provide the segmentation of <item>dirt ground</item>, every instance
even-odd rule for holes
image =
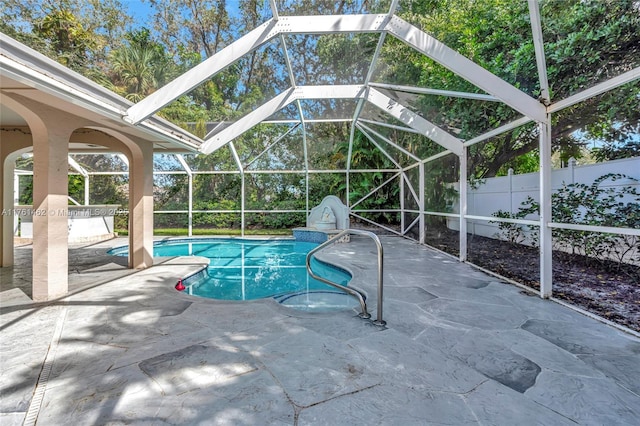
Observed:
[[[553,251],[553,296],[611,321],[625,326],[640,333],[640,267],[626,264],[621,266],[613,262],[603,263],[577,255]],[[483,237],[470,235],[468,241],[468,258],[470,262],[532,288],[539,289],[539,249]],[[428,239],[428,244],[446,252],[458,255],[458,234],[446,235],[441,233],[436,236],[432,235]]]

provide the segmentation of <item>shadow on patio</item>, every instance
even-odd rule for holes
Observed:
[[[41,423],[46,424],[101,424],[118,422],[141,424],[223,424],[246,425],[283,424],[638,424],[640,418],[640,348],[640,340],[551,301],[542,300],[428,248],[397,237],[381,237],[385,248],[385,330],[359,319],[353,310],[320,315],[287,309],[270,299],[250,302],[224,302],[187,296],[172,289],[177,279],[197,270],[199,264],[187,258],[168,259],[152,268],[125,276],[109,265],[113,258],[102,257],[103,249],[114,242],[86,248],[69,259],[103,259],[71,278],[77,291],[58,302],[35,305],[15,300],[6,306],[3,290],[2,330],[1,424]],[[350,269],[375,303],[375,248],[370,241],[356,237],[350,243],[335,246],[323,256]],[[112,272],[100,272],[99,262]]]

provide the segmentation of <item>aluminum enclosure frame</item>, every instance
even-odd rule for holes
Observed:
[[[304,173],[306,184],[306,210],[309,211],[309,175],[318,171],[310,171],[307,147],[307,124],[314,122],[351,121],[346,170],[322,171],[329,173],[344,173],[348,193],[350,175],[364,170],[353,170],[351,162],[355,132],[359,131],[396,166],[385,171],[394,174],[349,207],[356,207],[382,187],[398,180],[400,184],[400,211],[415,213],[418,217],[407,225],[403,214],[400,236],[418,223],[420,243],[425,243],[425,217],[440,216],[458,219],[460,236],[459,259],[464,262],[467,257],[466,229],[468,220],[473,219],[532,224],[540,227],[540,297],[552,296],[551,256],[552,228],[579,229],[609,233],[613,229],[554,223],[551,216],[551,118],[553,113],[640,78],[639,67],[559,101],[550,98],[539,0],[527,0],[541,97],[535,99],[472,61],[425,32],[395,15],[399,0],[392,1],[387,14],[285,16],[278,14],[277,0],[268,0],[273,17],[168,84],[125,110],[95,99],[79,99],[83,104],[172,141],[179,140],[186,147],[208,154],[228,145],[238,171],[219,172],[239,174],[242,181],[241,215],[243,235],[245,222],[245,175],[256,173]],[[290,86],[228,126],[215,128],[201,141],[184,131],[167,127],[153,114],[272,40],[279,40],[282,46]],[[467,177],[467,151],[470,147],[528,123],[535,123],[539,131],[541,215],[538,221],[499,219],[469,215],[466,195]],[[368,71],[361,84],[343,85],[301,85],[296,81],[286,40],[286,35],[360,34],[377,33],[379,37]],[[384,89],[417,94],[457,97],[490,102],[501,102],[519,113],[522,117],[467,140],[460,139],[385,94]],[[466,93],[372,82],[372,75],[387,36],[393,37],[469,82],[486,93]],[[458,158],[460,181],[459,214],[426,211],[425,205],[425,170],[429,163],[451,154]],[[269,117],[293,104],[296,108],[300,119],[287,121],[294,126],[270,143],[261,153],[246,164],[242,164],[234,140],[258,124],[268,122]],[[246,170],[251,163],[267,152],[289,133],[298,127],[302,128],[304,170],[270,171]],[[371,124],[422,135],[445,150],[424,160],[419,158],[376,131]],[[351,119],[313,120],[306,117],[301,100],[349,99],[358,101]],[[192,230],[193,176],[202,172],[191,170],[184,158],[178,155],[178,160],[188,176],[189,206],[189,234]],[[378,122],[360,117],[365,106],[371,106],[403,125]],[[401,152],[414,162],[404,167],[390,155],[393,150]],[[3,73],[26,73],[27,69],[14,70],[0,57]],[[41,78],[40,85],[50,91],[57,90],[56,82]],[[417,169],[417,184],[409,179],[407,172]],[[418,208],[405,209],[405,194]],[[638,235],[639,230],[617,229],[618,233]],[[71,163],[87,180],[92,173],[85,174],[81,166]],[[354,209],[354,216],[367,220]]]

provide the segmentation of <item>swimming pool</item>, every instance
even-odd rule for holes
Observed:
[[[216,299],[229,300],[251,300],[272,297],[284,304],[297,304],[304,300],[304,305],[309,306],[311,302],[308,294],[314,293],[313,303],[327,305],[336,303],[336,294],[345,295],[340,290],[311,278],[306,271],[306,254],[319,244],[292,240],[261,240],[230,238],[216,238],[214,239],[183,239],[162,241],[154,243],[154,256],[202,256],[210,259],[210,265],[206,270],[183,280],[187,294]],[[352,275],[342,269],[319,261],[314,258],[312,262],[313,271],[318,275],[343,285],[348,285]],[[128,255],[128,246],[111,249],[108,254],[123,256]],[[354,305],[350,299],[348,305]]]

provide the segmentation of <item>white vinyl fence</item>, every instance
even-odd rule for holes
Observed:
[[[513,213],[518,211],[523,201],[530,197],[539,202],[539,173],[533,173],[514,175],[510,173],[508,176],[491,178],[485,180],[474,188],[468,188],[468,215],[489,217],[500,210]],[[610,173],[623,174],[631,177],[640,180],[640,157],[631,158],[581,166],[576,165],[575,160],[570,159],[568,167],[552,171],[552,186],[554,191],[565,185],[580,183],[591,185],[597,178]],[[468,232],[472,234],[495,238],[498,231],[498,224],[479,220],[468,220]],[[613,187],[635,186],[640,191],[640,186],[637,182],[630,179],[621,179],[614,181],[608,180],[600,186],[604,188]],[[451,219],[449,223],[449,228],[458,230],[459,226],[456,219]],[[454,212],[459,213],[457,204]],[[527,219],[537,219],[537,217],[528,217]],[[460,186],[456,183],[456,190]]]

